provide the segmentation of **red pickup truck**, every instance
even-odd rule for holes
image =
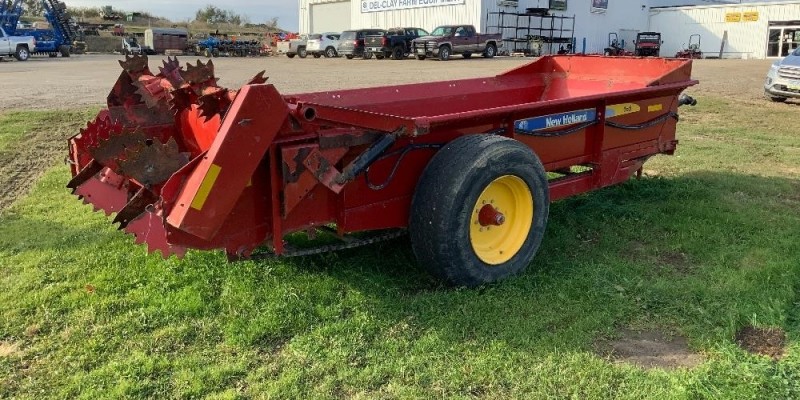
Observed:
[[[448,61],[453,54],[460,54],[465,58],[469,58],[474,54],[480,53],[484,58],[492,58],[497,54],[498,48],[502,46],[501,34],[485,34],[477,33],[473,25],[449,25],[437,27],[430,35],[417,38],[412,42],[413,52],[418,60],[423,60],[429,57],[436,57],[442,61]]]

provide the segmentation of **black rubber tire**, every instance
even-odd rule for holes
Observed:
[[[30,57],[30,52],[28,48],[24,46],[18,46],[15,52],[14,57],[19,61],[27,61]]]
[[[405,53],[403,47],[398,45],[393,48],[391,54],[392,59],[397,60],[401,60],[406,58]]]
[[[301,58],[306,58],[308,54],[307,51],[305,47],[300,47],[299,46],[297,55]]]
[[[336,51],[333,47],[327,47],[324,54],[326,58],[334,58],[338,55]]]
[[[426,58],[426,56],[424,55],[416,55],[416,59],[419,60],[425,60]]]
[[[69,46],[64,45],[59,47],[59,51],[62,57],[70,57],[70,50]]]
[[[465,59],[467,59],[471,58],[472,54],[471,52],[466,52],[462,54],[462,57]]]
[[[464,136],[452,141],[438,151],[425,168],[415,190],[411,206],[409,228],[413,251],[419,263],[427,267],[432,274],[454,285],[471,287],[497,281],[519,273],[528,266],[538,250],[546,228],[549,209],[549,188],[546,173],[539,159],[530,148],[515,140],[501,136],[480,134]],[[534,210],[532,224],[527,238],[519,251],[507,262],[497,265],[485,264],[475,253],[470,242],[469,231],[473,208],[484,188],[496,179],[505,175],[513,175],[523,180],[529,188],[534,201]]]
[[[768,94],[766,94],[766,97],[773,102],[780,103],[786,102],[787,100],[787,98],[785,97],[775,96]]]
[[[211,49],[208,49],[208,48],[204,50],[204,56],[207,58],[212,58],[212,53]],[[293,58],[293,55],[292,56]]]
[[[287,57],[291,59],[292,58],[294,58],[296,54],[292,53],[286,53]]]
[[[346,55],[346,57],[345,55],[346,59],[351,60],[355,57],[352,55]]]
[[[373,57],[373,53],[372,52],[364,51],[363,54],[363,59],[371,59]]]
[[[439,60],[442,61],[448,61],[450,58],[451,54],[451,50],[449,46],[445,45],[443,45],[439,50]]]
[[[497,47],[493,44],[488,44],[485,50],[484,49],[483,57],[486,58],[492,58],[497,55]]]

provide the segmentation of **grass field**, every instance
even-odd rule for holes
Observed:
[[[541,251],[526,273],[516,278],[474,290],[446,288],[433,280],[414,261],[407,239],[322,256],[229,264],[221,253],[191,252],[182,260],[150,256],[100,214],[92,213],[63,188],[70,176],[65,165],[53,166],[26,196],[0,215],[0,397],[35,398],[196,398],[592,398],[735,399],[800,398],[800,138],[795,130],[798,105],[739,102],[719,97],[702,97],[697,108],[682,109],[677,156],[655,158],[645,166],[645,178],[555,203]],[[650,330],[685,339],[702,361],[693,368],[645,369],[608,358],[599,348],[628,330]],[[779,359],[749,353],[738,346],[734,335],[745,326],[774,328],[787,334]],[[35,129],[43,113],[28,113],[17,121],[23,129]],[[0,144],[10,141],[8,131],[0,131]]]

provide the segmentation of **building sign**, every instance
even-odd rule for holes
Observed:
[[[363,13],[395,10],[441,6],[465,4],[465,0],[361,0],[361,12]]]
[[[596,13],[603,13],[607,11],[608,5],[608,0],[591,0],[591,12]]]
[[[725,22],[740,22],[742,18],[742,14],[739,12],[730,12],[725,14]]]
[[[550,0],[549,3],[549,8],[550,10],[563,11],[567,10],[567,0]]]
[[[742,18],[743,21],[752,22],[758,21],[759,17],[759,12],[757,11],[747,11],[749,12],[744,12]]]

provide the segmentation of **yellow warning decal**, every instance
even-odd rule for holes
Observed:
[[[635,113],[639,112],[641,109],[639,105],[634,103],[623,103],[621,104],[610,105],[606,107],[606,118],[609,118],[624,115]]]
[[[663,105],[661,104],[656,104],[654,105],[649,105],[648,108],[648,112],[653,112],[660,111],[663,109]]]
[[[196,194],[191,204],[191,208],[201,211],[209,195],[211,190],[221,171],[221,167],[215,164],[211,164],[207,173],[200,185]]]

